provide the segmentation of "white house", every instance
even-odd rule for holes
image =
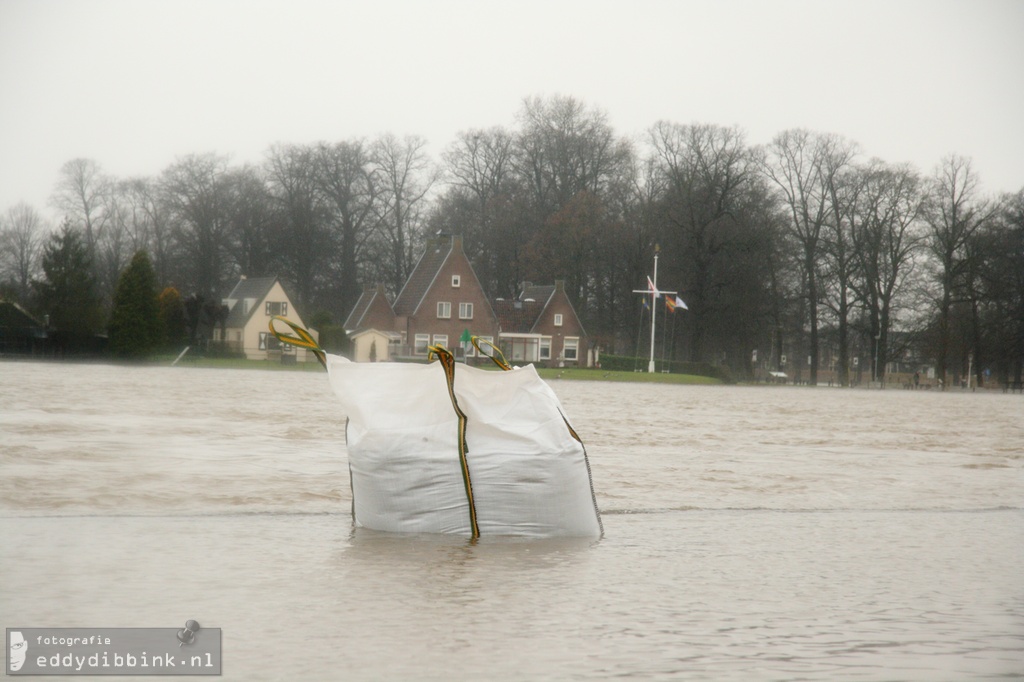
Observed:
[[[230,294],[222,301],[230,310],[224,326],[224,336],[222,340],[220,329],[214,329],[214,341],[224,340],[229,348],[244,352],[246,359],[292,361],[302,362],[314,361],[315,357],[304,349],[281,343],[268,331],[271,316],[282,316],[308,330],[317,339],[316,331],[308,328],[299,315],[278,277],[250,278],[242,276]],[[279,322],[280,331],[285,331]]]

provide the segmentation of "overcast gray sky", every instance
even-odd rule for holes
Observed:
[[[638,137],[658,120],[740,126],[751,144],[767,143],[780,130],[797,127],[840,134],[860,143],[865,156],[910,163],[928,174],[943,156],[954,152],[972,158],[985,192],[1017,191],[1024,185],[1024,3],[1019,0],[717,0],[504,0],[345,1],[291,0],[0,0],[0,212],[23,200],[55,219],[46,203],[64,161],[90,157],[114,177],[154,176],[183,154],[214,152],[230,156],[234,163],[259,162],[270,144],[333,141],[388,132],[425,136],[435,157],[462,129],[513,125],[524,96],[569,95],[605,111],[618,134]]]

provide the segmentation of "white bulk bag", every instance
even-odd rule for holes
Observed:
[[[356,363],[339,356],[326,354],[316,346],[347,420],[346,436],[352,484],[354,521],[356,526],[385,531],[465,534],[473,537],[491,535],[600,537],[602,529],[585,448],[566,420],[559,399],[531,365],[508,371],[484,370],[455,362],[449,351],[435,346],[430,352],[440,360],[429,364],[393,363]],[[282,340],[294,343],[296,339],[276,333]]]

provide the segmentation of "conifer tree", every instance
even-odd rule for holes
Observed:
[[[110,351],[116,355],[128,358],[143,358],[154,352],[163,341],[163,326],[157,294],[156,277],[148,254],[144,251],[138,251],[120,277],[114,300],[113,310],[108,328]]]
[[[100,329],[102,322],[102,310],[93,273],[92,263],[80,232],[65,221],[60,231],[52,235],[45,247],[42,259],[43,278],[33,282],[38,304],[37,308],[39,315],[47,317],[50,336],[60,349],[73,352],[88,345],[92,336]]]

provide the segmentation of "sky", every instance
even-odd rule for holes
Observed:
[[[1024,189],[1024,0],[501,0],[280,0],[0,0],[0,215],[22,200],[53,222],[59,218],[47,204],[65,161],[89,158],[115,178],[155,176],[182,155],[212,153],[228,156],[233,164],[260,163],[271,145],[369,138],[385,133],[422,136],[435,160],[460,131],[497,126],[513,128],[525,97],[569,96],[604,112],[617,134],[639,140],[658,121],[739,126],[750,145],[767,143],[779,132],[794,127],[839,134],[859,144],[863,157],[910,164],[927,175],[951,152],[970,158],[986,195]]]

